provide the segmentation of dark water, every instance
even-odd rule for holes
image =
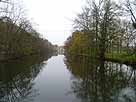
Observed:
[[[47,58],[36,57],[30,58],[20,61],[14,61],[6,63],[1,63],[0,66],[0,102],[136,102],[136,70],[134,66],[129,66],[122,64],[115,63],[109,62],[103,62],[99,61],[86,57],[76,57],[76,59],[71,57],[66,57],[62,55],[54,56],[50,58],[46,57]]]

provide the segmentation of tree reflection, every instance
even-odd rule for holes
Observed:
[[[27,102],[30,102],[32,98],[33,97],[38,94],[37,90],[32,88],[34,84],[33,81],[39,73],[45,63],[42,61],[47,59],[47,57],[42,58],[38,56],[33,56],[33,57],[18,61],[14,61],[7,63],[0,63],[0,102],[18,102],[27,100]]]
[[[72,82],[72,91],[80,100],[81,98],[81,102],[135,102],[136,100],[136,79],[135,81],[136,75],[136,69],[131,66],[129,66],[122,64],[101,61],[87,57],[79,57],[74,58],[66,56],[65,63],[66,64],[68,69],[70,70],[73,75]]]

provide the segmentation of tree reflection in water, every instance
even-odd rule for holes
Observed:
[[[88,57],[79,57],[74,58],[66,56],[65,60],[65,64],[66,64],[68,69],[70,70],[73,75],[72,79],[72,93],[73,93],[78,97],[76,98],[81,99],[81,102],[136,102],[136,71],[134,67],[116,63],[110,62],[99,61],[95,59],[92,59]]]
[[[33,56],[33,57],[18,61],[14,61],[7,63],[0,63],[0,102],[16,102],[25,101],[30,102],[35,95],[38,95],[38,91],[35,89],[33,89],[33,85],[34,85],[33,81],[39,73],[42,68],[43,68],[42,66],[46,64],[42,62],[44,61],[42,60],[47,60],[47,59],[36,56]]]

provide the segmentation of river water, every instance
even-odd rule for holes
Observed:
[[[0,102],[136,102],[136,73],[135,66],[129,66],[122,64],[115,63],[109,62],[100,63],[99,61],[94,60],[90,58],[82,57],[77,57],[76,59],[71,57],[66,57],[63,55],[57,55],[59,56],[54,56],[50,58],[38,58],[36,57],[21,61],[16,61],[5,63],[0,63]]]

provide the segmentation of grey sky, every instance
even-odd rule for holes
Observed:
[[[54,44],[62,45],[66,39],[71,33],[72,28],[72,24],[73,22],[69,19],[74,19],[74,18],[78,12],[80,12],[86,0],[23,0],[25,8],[27,9],[27,14],[30,20],[31,18],[37,25],[36,27],[40,33],[41,33],[43,37],[48,39],[48,40]]]

